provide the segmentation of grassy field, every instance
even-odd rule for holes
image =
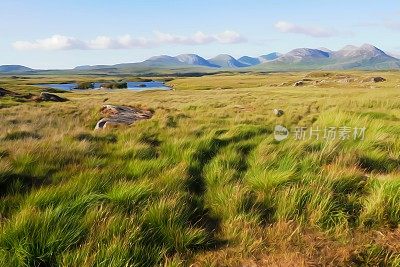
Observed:
[[[9,96],[0,98],[0,266],[190,266],[306,266],[400,266],[400,72],[355,72],[305,73],[229,74],[170,80],[173,91],[151,91],[133,92],[128,90],[67,92],[59,95],[68,98],[68,103],[36,102]],[[95,124],[101,117],[99,111],[103,103],[144,107],[154,110],[154,117],[128,127],[93,132]],[[291,135],[281,143],[274,139],[274,125],[282,125],[290,129],[297,127],[366,127],[365,139],[328,140],[312,138],[297,140]],[[0,77],[0,87],[16,92],[38,94],[39,89],[30,85],[36,83],[70,81],[90,81],[99,77],[81,76],[30,76],[26,77]],[[375,76],[385,77],[387,82],[373,83],[366,80]],[[275,108],[283,109],[285,114],[278,118],[271,111]],[[304,80],[304,86],[294,87],[293,82]]]

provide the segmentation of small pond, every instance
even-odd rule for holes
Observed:
[[[146,82],[127,82],[127,89],[132,90],[151,90],[155,89],[170,90],[171,88],[167,86],[164,82],[156,81],[148,81]],[[35,86],[38,86],[48,88],[52,88],[54,89],[70,91],[75,89],[77,85],[76,83],[52,83],[50,84],[35,84]],[[100,85],[103,83],[96,82],[95,84],[94,82],[94,89],[100,89]],[[116,89],[111,89],[114,90]]]

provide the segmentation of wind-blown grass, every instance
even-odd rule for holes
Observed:
[[[340,84],[335,80],[341,73],[329,75],[325,85],[309,83],[302,88],[292,87],[292,83],[305,77],[319,79],[319,73],[217,75],[173,80],[175,91],[93,91],[68,93],[69,102],[61,103],[18,102],[8,97],[0,100],[0,202],[0,266],[186,266],[279,265],[295,266],[308,265],[367,265],[395,266],[399,265],[400,183],[400,135],[399,72],[354,72],[348,74],[361,79],[375,75],[384,76],[388,81],[380,84],[360,83]],[[317,139],[294,140],[293,135],[281,142],[274,140],[273,129],[278,123],[292,130],[296,126],[315,127],[346,126],[367,128],[364,140],[331,140]],[[103,131],[92,131],[99,117],[99,108],[105,103],[148,107],[155,111],[152,119],[140,121],[131,126]],[[23,92],[36,89],[28,84],[68,80],[90,81],[94,77],[29,77],[24,80],[12,80],[4,76],[1,81],[7,89]],[[285,114],[279,118],[273,115],[272,108],[284,109]]]

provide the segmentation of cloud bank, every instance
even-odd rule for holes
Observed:
[[[16,50],[92,50],[115,49],[147,48],[152,47],[169,44],[194,45],[201,45],[213,43],[228,44],[232,44],[246,42],[246,39],[238,33],[234,31],[226,30],[225,32],[210,35],[199,31],[191,36],[182,36],[159,32],[154,32],[154,36],[151,38],[147,38],[141,37],[135,38],[130,35],[126,35],[115,38],[104,36],[99,36],[94,39],[86,41],[71,37],[60,35],[54,35],[48,38],[31,41],[18,41],[12,44]]]
[[[295,24],[285,21],[279,21],[274,25],[277,30],[284,33],[290,33],[301,34],[313,37],[320,38],[326,38],[344,34],[334,29],[320,27],[312,26],[306,26]]]

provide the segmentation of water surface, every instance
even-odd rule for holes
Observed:
[[[156,81],[151,81],[149,82],[127,82],[127,86],[129,90],[150,90],[157,89],[170,90],[171,88],[167,86],[164,82]],[[52,83],[50,84],[36,84],[36,87],[37,86],[56,89],[70,91],[75,89],[77,85],[76,83]],[[94,89],[100,89],[100,85],[103,84],[99,82],[95,82],[94,85]],[[111,90],[115,90],[117,89],[113,89]]]

